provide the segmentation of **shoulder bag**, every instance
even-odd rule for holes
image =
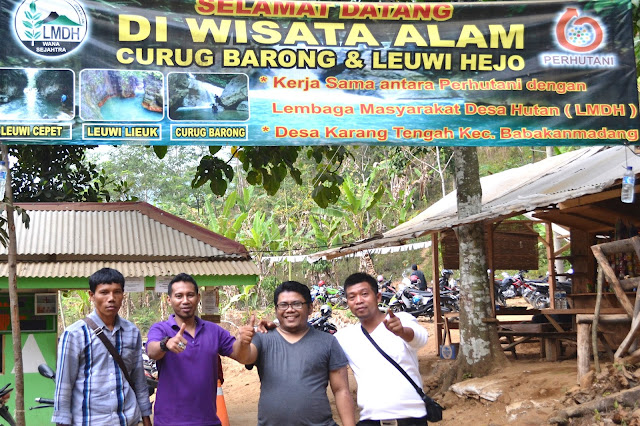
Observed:
[[[423,392],[422,388],[415,383],[413,379],[409,376],[403,368],[385,352],[377,344],[371,337],[365,328],[361,324],[361,329],[367,338],[380,353],[409,381],[424,402],[427,412],[427,420],[431,422],[438,422],[442,420],[442,415],[443,407]]]
[[[126,368],[123,360],[121,356],[109,340],[104,334],[103,328],[99,327],[94,321],[87,317],[83,318],[83,320],[93,331],[97,337],[99,337],[108,351],[109,351],[113,358],[118,364],[131,388],[135,389],[131,378]]]

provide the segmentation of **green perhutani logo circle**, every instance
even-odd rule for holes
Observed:
[[[26,49],[37,55],[50,58],[60,57],[70,53],[82,44],[87,34],[87,16],[84,9],[80,3],[74,0],[26,0],[16,9],[14,26],[18,38]]]

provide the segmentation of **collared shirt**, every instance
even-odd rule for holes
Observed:
[[[426,415],[425,404],[412,385],[388,360],[384,358],[366,337],[361,328],[361,323],[342,328],[335,335],[347,357],[357,383],[357,402],[360,408],[360,419],[372,420],[410,418],[420,418]],[[411,342],[405,341],[388,330],[382,322],[370,334],[371,338],[393,359],[397,362],[418,385],[422,386],[422,378],[420,374],[417,353],[419,348],[427,344],[428,333],[411,314],[400,312],[395,314],[400,320],[403,326],[411,328],[415,334]]]
[[[191,426],[216,425],[221,423],[216,415],[216,403],[218,371],[218,354],[228,357],[232,352],[235,339],[229,332],[216,324],[196,317],[195,337],[185,330],[183,336],[187,341],[186,349],[180,353],[166,352],[163,358],[157,361],[158,373],[158,385],[154,410],[154,426]],[[167,321],[155,323],[148,332],[148,342],[159,341],[167,336],[171,338],[176,335],[180,328],[175,321],[175,314],[172,314]]]
[[[117,363],[99,338],[82,319],[67,328],[59,340],[54,412],[52,419],[53,423],[88,426],[116,425],[125,426],[137,425],[141,417],[151,415],[151,406],[142,361],[142,343],[139,331],[134,324],[118,316],[113,330],[109,330],[94,310],[89,316],[101,328],[121,356],[136,388],[132,389]]]

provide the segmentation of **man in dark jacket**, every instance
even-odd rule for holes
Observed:
[[[413,275],[417,276],[419,280],[418,285],[419,290],[426,290],[427,286],[426,280],[425,276],[422,271],[418,270],[418,268],[417,264],[413,264],[412,266],[412,270],[411,275]]]

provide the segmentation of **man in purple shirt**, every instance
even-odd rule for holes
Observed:
[[[172,279],[168,288],[169,301],[174,311],[167,321],[157,323],[152,326],[148,334],[147,352],[150,358],[157,360],[159,374],[158,385],[154,410],[154,425],[159,426],[213,426],[221,424],[216,414],[216,400],[218,373],[218,354],[230,357],[242,363],[246,363],[250,354],[250,344],[254,334],[254,316],[250,324],[239,328],[237,339],[218,325],[201,319],[195,315],[200,297],[197,284],[190,275],[182,273]]]

